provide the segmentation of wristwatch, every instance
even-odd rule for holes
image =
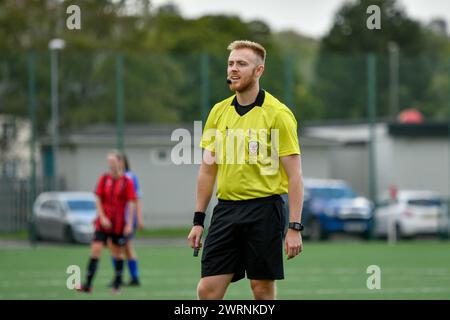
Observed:
[[[294,222],[289,222],[288,228],[289,227],[291,229],[298,231],[302,231],[304,229],[304,225],[302,223]]]

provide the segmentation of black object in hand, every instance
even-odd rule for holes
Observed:
[[[193,256],[196,257],[198,256],[200,248],[196,247],[197,248],[194,248]]]

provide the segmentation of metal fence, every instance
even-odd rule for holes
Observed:
[[[5,56],[0,53],[0,113],[12,113],[36,119],[36,124],[40,133],[49,133],[52,100],[51,81],[57,74],[58,100],[58,125],[61,130],[72,130],[87,124],[103,122],[120,124],[124,122],[137,123],[181,123],[204,119],[212,105],[231,94],[225,83],[227,62],[227,56],[203,53],[179,55],[148,53],[125,54],[107,51],[91,52],[62,51],[55,55],[44,52],[18,53],[14,56]],[[430,56],[398,56],[367,54],[351,54],[321,53],[308,60],[309,65],[305,67],[302,57],[268,55],[265,72],[261,80],[262,87],[272,93],[290,107],[301,122],[328,119],[365,119],[367,115],[367,85],[369,56],[373,56],[375,61],[377,108],[376,117],[380,119],[393,118],[403,109],[416,108],[423,112],[427,119],[446,120],[450,114],[450,59]],[[52,68],[52,59],[57,61]]]
[[[38,179],[34,190],[30,179],[21,179],[0,177],[0,232],[11,232],[28,230],[32,207],[36,196],[42,192],[48,191],[53,189],[52,182],[54,180],[48,179]],[[65,183],[62,178],[59,183],[61,190],[65,190]]]
[[[40,175],[48,179],[55,175],[53,168],[38,169],[34,157],[44,151],[37,149],[37,143],[44,136],[56,138],[51,128],[55,120],[57,129],[56,135],[81,129],[87,125],[95,123],[111,123],[116,126],[117,148],[123,149],[123,128],[128,123],[155,124],[167,123],[173,124],[204,120],[213,104],[231,95],[225,83],[227,55],[216,55],[205,53],[190,53],[174,55],[153,53],[121,53],[108,51],[82,52],[64,50],[52,55],[48,52],[23,52],[10,56],[0,53],[0,114],[12,114],[30,119],[32,131],[29,140],[24,147],[30,149],[28,177],[33,181]],[[317,120],[342,120],[357,119],[372,124],[380,120],[393,120],[402,109],[415,108],[422,112],[427,120],[449,121],[450,115],[450,61],[448,57],[426,56],[405,56],[398,52],[394,55],[318,53],[311,60],[296,56],[286,56],[269,53],[264,76],[261,80],[262,87],[287,104],[293,111],[300,125]],[[2,217],[1,230],[16,230],[22,228],[31,203],[27,189],[35,184],[17,178],[12,180],[3,179],[0,195],[0,208]],[[20,156],[0,147],[0,167],[4,166],[5,161],[18,160]],[[373,187],[376,177],[372,163],[375,156],[371,147],[369,163],[369,182]],[[55,100],[51,88],[57,74],[57,119],[51,107]],[[49,188],[37,186],[33,193]],[[370,198],[376,198],[372,190]]]

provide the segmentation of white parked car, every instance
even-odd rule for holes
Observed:
[[[375,231],[377,236],[385,236],[394,235],[395,238],[412,237],[422,234],[438,234],[442,232],[448,235],[449,225],[448,209],[446,205],[439,195],[431,191],[413,191],[401,190],[397,192],[396,200],[392,199],[386,194],[381,200],[375,212]]]
[[[96,216],[95,195],[91,192],[44,192],[39,195],[36,200],[33,207],[35,218],[36,233],[38,240],[57,240],[71,242],[89,243],[93,237],[94,231],[94,227],[93,222]]]

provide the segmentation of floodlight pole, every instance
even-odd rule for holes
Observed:
[[[30,150],[30,177],[29,184],[30,188],[28,204],[28,215],[29,235],[29,239],[33,248],[35,247],[36,239],[35,218],[33,208],[33,204],[36,197],[36,123],[35,83],[35,53],[31,51],[28,54],[27,72],[28,76],[28,112],[31,126],[30,133],[30,140],[29,144]]]
[[[375,143],[376,137],[376,55],[370,52],[367,57],[367,109],[369,128],[368,162],[369,176],[369,196],[374,205],[376,209],[377,197],[376,165]],[[373,237],[375,228],[375,217],[373,220],[372,229],[370,233],[370,237]]]
[[[209,56],[206,52],[201,54],[200,72],[201,74],[201,113],[202,125],[204,126],[207,118],[210,107],[209,102],[209,89],[210,91],[209,84]]]
[[[65,46],[65,41],[62,39],[52,39],[49,43],[49,47],[51,55],[51,115],[52,113],[51,130],[52,151],[53,159],[53,190],[57,191],[59,190],[58,175],[58,158],[59,136],[59,111],[58,105],[59,101],[58,92],[58,51],[63,49]]]
[[[394,42],[390,42],[388,45],[389,57],[389,97],[390,119],[394,120],[399,111],[399,49],[398,45]]]
[[[123,56],[120,52],[116,56],[116,143],[118,151],[124,152],[124,96],[123,73]]]

